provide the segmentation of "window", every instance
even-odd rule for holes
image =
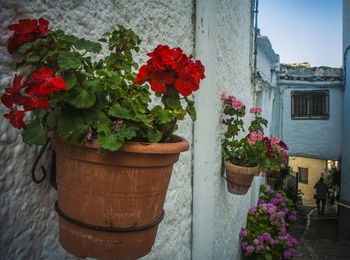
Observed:
[[[291,98],[291,115],[292,119],[328,119],[329,115],[329,95],[328,90],[324,91],[292,91]]]
[[[298,181],[302,183],[308,184],[308,168],[304,168],[298,167]]]

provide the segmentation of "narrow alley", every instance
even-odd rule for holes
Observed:
[[[298,210],[298,215],[297,222],[292,226],[290,232],[300,243],[297,254],[293,259],[318,259],[322,260],[341,259],[350,259],[350,241],[340,240],[337,235],[338,231],[338,206],[336,204],[332,205],[327,204],[324,215],[318,217],[316,205],[313,207],[301,206]]]

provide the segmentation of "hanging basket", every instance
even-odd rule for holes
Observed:
[[[164,217],[163,207],[174,163],[178,161],[180,152],[188,150],[190,144],[184,139],[177,136],[172,136],[172,143],[149,143],[129,142],[117,151],[102,155],[97,153],[99,147],[97,141],[80,146],[69,144],[54,134],[53,138],[56,155],[58,201],[55,206],[59,216],[59,239],[62,247],[72,254],[79,257],[91,257],[105,260],[114,259],[137,259],[149,253],[154,243],[159,223]]]
[[[231,163],[227,161],[224,161],[224,164],[226,171],[227,188],[229,192],[235,194],[239,195],[243,195],[246,194],[250,186],[255,175],[257,174],[258,170],[258,166],[254,167],[250,167],[238,166]]]

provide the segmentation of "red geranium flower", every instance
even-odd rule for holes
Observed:
[[[147,80],[151,85],[151,89],[157,92],[166,93],[167,91],[167,87],[173,86],[179,91],[181,95],[186,96],[199,89],[199,84],[201,79],[205,78],[204,72],[204,68],[200,61],[192,61],[192,56],[187,57],[180,48],[170,49],[168,46],[158,45],[153,52],[146,54],[151,58],[147,61],[147,65],[143,65],[140,69],[135,81],[138,84],[144,84]]]
[[[15,127],[19,129],[23,128],[24,130],[26,127],[26,126],[24,122],[23,123],[23,118],[25,115],[24,111],[18,110],[19,111],[13,110],[11,110],[10,113],[4,115],[5,118],[9,119],[11,124]]]
[[[42,35],[47,33],[51,30],[48,29],[49,22],[44,19],[40,18],[39,20],[35,20],[25,19],[19,20],[18,24],[13,24],[8,26],[8,29],[14,31],[14,34],[9,38],[7,48],[10,54],[15,52],[23,45],[29,42],[32,42],[42,37]]]

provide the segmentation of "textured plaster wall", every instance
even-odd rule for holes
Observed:
[[[298,167],[307,168],[308,170],[308,184],[300,182],[298,184],[298,189],[302,190],[303,196],[302,194],[303,205],[311,206],[315,206],[315,201],[313,197],[315,193],[314,185],[320,180],[321,174],[326,168],[326,160],[321,160],[302,157],[289,157],[289,165],[294,172],[298,172]]]
[[[98,1],[87,0],[83,1],[72,0],[52,1],[39,0],[25,1],[9,1],[1,1],[0,12],[0,80],[1,94],[12,81],[14,74],[8,67],[12,59],[6,50],[6,42],[11,33],[7,28],[8,25],[16,22],[20,19],[41,17],[50,21],[50,27],[56,29],[62,29],[69,33],[96,41],[104,31],[112,30],[118,23],[131,28],[139,35],[142,41],[140,54],[136,58],[140,64],[147,60],[146,53],[150,52],[158,44],[167,44],[173,47],[179,46],[187,53],[193,53],[194,38],[193,25],[194,8],[193,1],[160,1],[152,0],[132,1],[126,0],[110,1],[106,0]],[[38,148],[24,145],[21,140],[20,131],[13,129],[1,115],[0,122],[0,254],[0,259],[51,259],[76,259],[61,248],[58,242],[58,235],[57,216],[53,209],[53,205],[56,199],[56,191],[51,188],[47,178],[44,183],[37,185],[31,181],[30,170],[35,157],[38,152]],[[182,154],[179,161],[175,166],[168,192],[165,207],[166,217],[160,225],[155,244],[152,251],[145,259],[191,259],[192,193],[191,150]],[[192,122],[188,119],[180,124],[178,133],[191,142],[192,138]],[[50,155],[48,151],[42,160],[47,169],[50,161]],[[6,113],[4,107],[0,105],[0,114]]]
[[[252,25],[250,16],[252,7],[250,1],[242,1],[238,0],[232,1],[225,1],[217,0],[216,5],[218,10],[217,14],[217,55],[216,62],[217,82],[218,96],[224,91],[240,100],[249,108],[253,106],[254,96],[252,91],[250,63],[252,40]],[[214,213],[214,225],[216,229],[213,239],[213,254],[211,259],[240,259],[240,251],[239,247],[233,247],[239,243],[238,234],[242,226],[245,226],[247,210],[252,206],[256,204],[257,196],[257,192],[259,188],[260,177],[255,177],[251,187],[246,195],[234,195],[227,192],[226,181],[219,177],[215,183],[214,190],[214,196],[216,203]],[[222,126],[221,121],[222,117],[218,116],[218,127]],[[226,250],[232,245],[232,251]],[[216,138],[220,142],[220,135]],[[218,106],[220,112],[222,111],[220,106]],[[218,98],[216,102],[221,102]],[[217,154],[217,159],[221,156]],[[216,172],[218,177],[220,172]]]
[[[276,107],[276,100],[278,99],[279,93],[276,86],[276,73],[275,69],[278,64],[279,56],[275,53],[273,49],[270,41],[267,36],[261,36],[259,33],[257,36],[257,63],[256,67],[257,75],[258,79],[256,85],[256,96],[255,107],[262,107],[262,115],[268,122],[268,127],[264,128],[264,133],[266,136],[270,136],[274,134],[273,131],[274,122],[276,117],[275,113]]]
[[[219,1],[202,0],[204,1],[196,1],[196,57],[201,59],[210,69],[200,91],[196,97],[198,117],[195,123],[194,140],[194,174],[193,227],[193,259],[240,259],[240,253],[238,235],[241,227],[245,225],[247,212],[250,207],[256,204],[259,186],[263,178],[255,177],[251,187],[246,195],[236,195],[228,193],[225,180],[221,176],[222,165],[221,148],[221,136],[223,129],[221,122],[222,118],[222,106],[220,100],[220,95],[224,91],[229,95],[233,95],[244,103],[249,108],[253,106],[254,98],[253,87],[251,81],[251,66],[250,62],[252,42],[251,1],[229,0]],[[248,117],[245,121],[247,125],[252,117]]]
[[[263,78],[267,81],[272,83],[273,85],[273,79],[271,71],[273,64],[268,56],[265,51],[264,48],[258,45],[257,50],[257,68],[262,77]]]
[[[280,84],[281,92],[281,127],[283,135],[282,137],[289,147],[289,155],[307,157],[321,159],[326,159],[339,160],[341,152],[342,142],[343,112],[343,92],[341,83],[338,85],[334,85],[326,82],[324,83],[308,83],[297,85],[299,83],[293,83],[296,85],[286,84]],[[291,120],[291,92],[294,90],[329,90],[329,120]]]

